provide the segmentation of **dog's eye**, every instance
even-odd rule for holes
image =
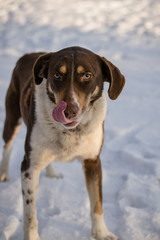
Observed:
[[[62,77],[58,72],[54,74],[54,78],[57,80],[62,80]]]
[[[92,78],[92,74],[90,73],[85,73],[81,78],[82,83],[84,81],[88,81]]]

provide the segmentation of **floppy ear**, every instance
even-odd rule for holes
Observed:
[[[106,81],[110,83],[108,91],[108,94],[111,99],[114,100],[118,97],[122,90],[125,84],[125,79],[123,75],[121,74],[120,70],[109,61],[103,57],[101,57],[102,65],[102,71],[104,79],[104,81]]]
[[[41,84],[41,83],[43,80],[43,78],[47,78],[48,73],[48,69],[50,58],[52,54],[53,53],[47,53],[49,54],[44,54],[38,57],[38,58],[35,63],[33,67],[33,76],[34,80],[37,85]]]

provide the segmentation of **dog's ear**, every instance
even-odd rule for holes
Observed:
[[[43,80],[43,78],[47,78],[48,73],[48,69],[50,58],[53,53],[49,53],[41,55],[40,55],[36,61],[33,67],[33,76],[34,80],[37,85],[41,84],[41,83]]]
[[[122,90],[125,84],[125,78],[121,73],[119,69],[109,61],[103,57],[101,57],[102,70],[103,78],[104,76],[104,81],[106,81],[110,83],[108,91],[108,94],[111,99],[114,100],[118,97]]]

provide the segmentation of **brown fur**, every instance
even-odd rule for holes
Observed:
[[[92,200],[93,196],[94,196],[95,205],[94,203],[93,209],[94,213],[101,214],[102,214],[102,177],[101,165],[99,157],[93,161],[88,159],[84,162],[84,169],[86,181],[86,183],[89,195]],[[93,191],[95,190],[93,189],[97,189],[96,192],[97,194],[95,195]]]

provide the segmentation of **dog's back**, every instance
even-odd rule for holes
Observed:
[[[27,126],[31,99],[31,96],[33,96],[34,86],[32,70],[35,62],[38,57],[44,53],[40,52],[39,53],[35,53],[27,54],[20,58],[17,63],[13,71],[10,85],[7,92],[6,99],[6,106],[7,110],[6,112],[7,114],[6,119],[8,119],[12,120],[13,117],[14,119],[12,124],[12,130],[16,124],[16,120],[18,122],[21,117]],[[3,134],[4,138],[5,138],[6,133]]]

